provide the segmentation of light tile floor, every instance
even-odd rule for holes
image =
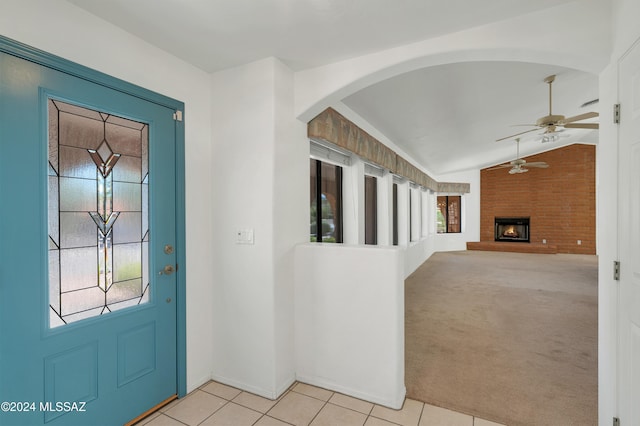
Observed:
[[[235,426],[284,426],[292,425],[331,426],[456,426],[503,426],[496,423],[420,402],[407,398],[401,410],[391,409],[303,383],[295,383],[278,400],[270,400],[217,382],[211,381],[182,398],[173,402],[139,422],[136,426],[184,426],[208,425]]]

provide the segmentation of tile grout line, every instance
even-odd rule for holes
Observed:
[[[246,407],[233,401],[234,400],[229,400],[228,403],[231,404],[232,404],[241,408],[249,410],[256,413],[260,414],[260,417],[252,424],[254,424],[259,421],[262,417],[266,416],[266,413],[263,413],[259,411],[249,407]]]
[[[366,401],[356,398],[337,392],[333,392],[333,393],[332,397],[327,400],[327,403],[345,409],[361,414],[364,414],[368,418],[377,404]],[[368,413],[364,413],[355,409],[337,404],[330,401],[331,399],[335,394],[346,396],[346,397],[356,399],[356,400],[366,402],[372,405],[371,409],[369,409]]]
[[[274,406],[285,396],[290,392],[290,387],[282,394],[280,398],[275,399],[274,405],[265,413],[238,403],[233,401],[239,396],[244,393],[260,397],[262,396],[258,395],[218,382],[214,381],[210,381],[202,385],[200,389],[204,392],[213,396],[218,397],[227,401],[224,405],[214,412],[200,423],[201,424],[211,417],[217,412],[226,406],[231,403],[237,406],[260,414],[257,420],[251,424],[254,425],[258,422],[264,417],[274,418],[275,420],[283,421],[267,415],[270,410]],[[232,399],[227,399],[227,398],[205,390],[203,389],[211,382],[219,383],[224,386],[226,386],[239,391]],[[290,423],[282,421],[285,423],[290,424]]]
[[[224,404],[217,409],[215,410],[208,416],[200,422],[197,424],[200,425],[203,423],[224,407],[229,404],[230,401],[225,399],[226,398],[220,398],[226,401],[225,404]],[[211,395],[214,396],[218,396],[216,395]],[[207,392],[205,391],[205,393],[209,393]]]
[[[162,413],[162,415],[163,415],[182,424],[186,426],[190,426],[188,424],[181,421],[165,413]]]
[[[190,426],[190,425],[168,414],[167,414],[169,410],[168,408],[167,411],[163,412],[161,410],[161,415],[163,415],[182,424],[186,426]],[[184,397],[186,398],[180,399],[176,399],[176,404],[172,406],[172,408],[176,407],[182,403],[184,402],[188,395],[192,395],[193,394],[197,391],[201,389],[197,388],[196,388],[189,394]]]
[[[419,417],[418,418],[418,422],[416,426],[419,426],[421,422],[423,414],[424,414],[425,406],[426,408],[426,403],[423,402]]]
[[[289,393],[293,392],[293,389],[294,385],[298,382],[294,382],[293,384],[288,387],[286,391],[284,391],[280,397],[273,401],[276,401],[272,407],[268,409],[266,413],[264,413],[263,417],[267,416],[268,417],[290,425],[295,426],[287,421],[281,419],[272,415],[268,415],[269,412],[278,405],[278,403],[282,401]]]
[[[225,398],[218,395],[211,394],[225,400],[227,402],[224,404],[201,422],[198,424],[200,425],[202,424],[225,407],[231,404],[236,406],[259,414],[260,416],[252,425],[256,423],[261,419],[267,415],[267,414],[254,409],[249,407],[244,406],[233,401],[234,400],[229,400]]]
[[[291,426],[295,426],[295,424],[290,423],[287,421],[282,420],[278,418],[270,416],[266,414],[263,415],[263,416],[254,423],[254,425],[263,418],[266,417]]]
[[[324,403],[320,410],[314,417],[311,421],[312,422],[322,410],[326,405],[330,405],[351,411],[358,414],[362,414],[366,416],[365,423],[371,417],[379,420],[383,420],[396,425],[401,426],[401,424],[377,417],[371,414],[375,407],[380,405],[349,396],[338,392],[326,390],[332,393],[330,397],[326,401],[319,398],[296,391],[293,389],[289,392],[294,392],[300,395],[306,396],[315,399]],[[344,396],[369,403],[373,406],[370,408],[367,414],[352,408],[333,403],[330,400],[335,394],[339,394]],[[307,386],[313,386],[312,384]],[[321,388],[317,387],[320,389],[325,389]]]
[[[399,426],[404,426],[400,423],[397,423],[394,421],[375,416],[376,415],[370,415],[367,417],[367,421],[369,418],[373,418],[375,419],[384,421],[391,424]]]
[[[394,426],[403,426],[402,424],[398,423],[385,419],[374,416],[368,416],[377,420],[379,420],[388,423]]]
[[[330,402],[330,399],[337,393],[347,397],[352,398],[354,397],[337,392],[333,391],[313,385],[306,384],[307,386],[311,386],[331,392],[331,396],[326,401],[317,397],[300,392],[295,390],[295,384],[292,384],[291,388],[283,394],[282,399],[286,393],[291,393],[291,392],[314,399],[320,401],[324,403],[320,410],[316,414],[311,420],[310,425],[324,407],[328,404],[348,410],[360,414],[366,415],[365,422],[371,417],[378,420],[382,420],[398,426],[403,426],[399,423],[398,423],[372,415],[372,413],[375,407],[378,406],[385,408],[387,408],[371,402],[372,406],[368,413],[363,413],[359,411]],[[365,401],[357,398],[353,398],[361,401]],[[297,383],[301,383],[303,382],[295,382]],[[423,404],[423,410],[424,408],[424,402]],[[404,401],[403,404],[404,407]],[[421,412],[422,415],[422,409]]]
[[[222,399],[226,401],[226,403],[201,422],[200,425],[219,411],[223,409],[226,405],[232,404],[237,406],[251,411],[260,414],[257,420],[251,424],[254,425],[258,422],[264,417],[268,417],[280,421],[289,425],[291,425],[291,423],[285,421],[272,416],[268,416],[267,413],[287,394],[292,390],[288,389],[284,392],[280,398],[276,399],[274,404],[267,412],[263,413],[257,410],[250,407],[248,407],[233,401],[244,392],[253,395],[260,397],[260,396],[249,392],[243,391],[237,388],[233,387],[232,388],[240,391],[231,399],[228,399],[225,397],[211,393],[202,389],[201,390],[208,394]]]
[[[309,425],[311,425],[316,418],[328,403],[328,399],[326,402],[325,400],[323,405],[317,413],[316,413],[308,424]]]
[[[313,386],[317,388],[326,390],[331,392],[331,396],[327,400],[323,400],[319,398],[296,391],[292,388],[289,392],[294,392],[300,395],[306,396],[325,403],[311,420],[309,424],[313,423],[313,422],[318,415],[327,405],[331,405],[337,407],[348,410],[355,413],[365,415],[365,423],[371,417],[371,413],[377,404],[371,403],[372,407],[368,413],[363,413],[354,409],[340,405],[330,402],[331,398],[336,394],[344,395],[350,398],[354,398],[347,395],[337,392],[311,385],[306,386]]]

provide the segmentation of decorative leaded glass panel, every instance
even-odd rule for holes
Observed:
[[[49,225],[49,296],[51,328],[143,303],[149,302],[148,217],[148,124],[138,122],[56,100],[48,99],[49,195],[48,219]]]

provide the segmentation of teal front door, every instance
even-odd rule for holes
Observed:
[[[0,383],[0,424],[121,425],[178,393],[176,257],[180,247],[176,247],[176,132],[175,109],[0,51]]]

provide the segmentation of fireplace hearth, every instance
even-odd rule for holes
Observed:
[[[530,221],[530,217],[495,217],[495,241],[510,242],[530,242],[529,233]]]

